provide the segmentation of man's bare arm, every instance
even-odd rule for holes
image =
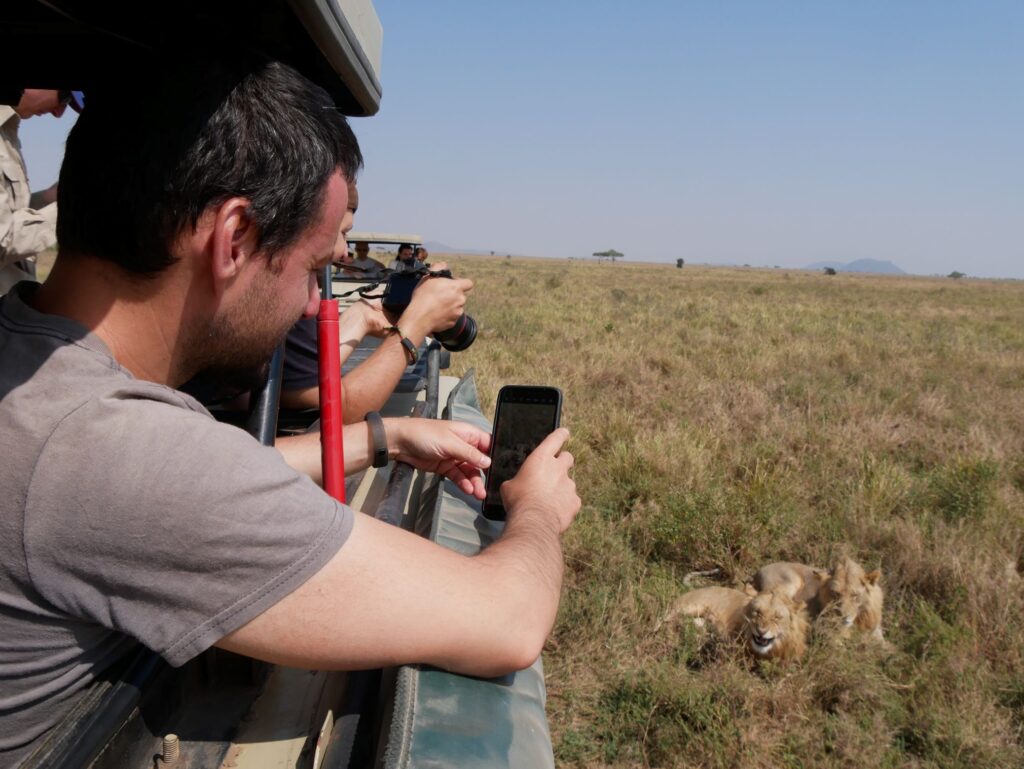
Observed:
[[[490,445],[490,435],[466,422],[409,418],[390,418],[383,420],[389,458],[399,460],[428,471],[444,475],[458,484],[461,490],[482,499],[485,492],[479,470],[490,466],[490,457],[486,454]],[[292,468],[311,477],[318,485],[322,485],[322,468],[320,434],[316,432],[277,439],[275,446]],[[373,452],[372,434],[366,421],[344,426],[344,460],[346,476],[361,471],[371,465]]]
[[[467,558],[411,534],[359,514],[348,542],[323,569],[289,596],[217,644],[223,648],[280,664],[321,669],[361,669],[407,663],[426,663],[466,674],[492,676],[527,667],[538,656],[556,617],[563,570],[560,537],[580,507],[569,472],[573,461],[570,453],[557,454],[569,433],[561,429],[552,434],[526,461],[519,475],[502,488],[509,519],[503,537],[478,556]]]
[[[378,318],[383,318],[378,299],[375,304],[364,299],[352,304],[341,313],[339,319],[339,365],[343,365],[365,336],[376,333],[378,328],[383,325]],[[319,409],[319,386],[314,387],[282,391],[280,401],[282,407],[293,409]],[[366,412],[377,409],[366,409],[359,417],[348,420],[350,422],[361,421]]]

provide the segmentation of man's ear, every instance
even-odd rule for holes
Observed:
[[[212,229],[209,242],[211,268],[215,282],[219,285],[231,281],[237,277],[246,263],[254,257],[258,240],[257,228],[251,217],[249,210],[249,202],[246,198],[234,197],[223,202],[212,211]]]

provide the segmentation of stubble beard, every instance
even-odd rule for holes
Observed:
[[[268,275],[252,285],[235,312],[212,319],[192,334],[192,343],[189,352],[190,369],[205,380],[214,380],[238,389],[251,389],[260,385],[265,380],[270,358],[299,317],[281,317],[281,309],[274,300],[273,283]]]

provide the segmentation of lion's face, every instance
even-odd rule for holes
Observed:
[[[850,558],[843,558],[832,572],[831,577],[825,585],[826,602],[838,606],[844,627],[857,627],[863,630],[874,630],[880,625],[883,595],[879,581],[881,574],[879,569],[866,574],[862,567]]]
[[[757,594],[748,604],[744,612],[745,622],[745,637],[750,651],[758,657],[765,658],[800,656],[805,648],[808,624],[803,604],[796,604],[782,592],[772,591]]]

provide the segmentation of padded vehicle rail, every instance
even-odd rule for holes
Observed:
[[[420,767],[461,766],[479,768],[529,767],[535,769],[555,767],[545,710],[546,694],[540,658],[531,667],[503,678],[484,680],[457,675],[422,666],[404,666],[397,670],[389,722],[382,733],[378,765],[390,769]],[[433,494],[425,492],[417,529],[439,544],[465,554],[475,554],[495,540],[504,525],[482,517],[479,502],[461,493],[449,480],[438,481]],[[443,418],[465,420],[490,429],[477,400],[474,375],[470,370],[451,393]]]

